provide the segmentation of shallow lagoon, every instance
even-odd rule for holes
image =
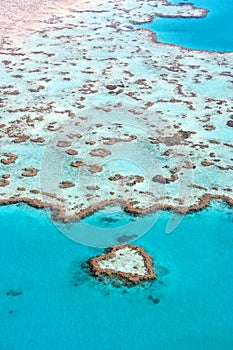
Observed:
[[[216,203],[209,208],[197,213],[186,215],[181,223],[172,234],[165,234],[165,228],[171,214],[165,211],[151,230],[133,243],[143,246],[154,257],[158,280],[152,283],[132,288],[118,288],[99,282],[90,276],[82,266],[89,258],[102,252],[102,249],[92,248],[75,243],[61,234],[49,219],[45,211],[31,208],[23,205],[1,207],[0,212],[1,229],[0,266],[1,273],[0,302],[1,321],[0,334],[1,349],[21,350],[42,349],[93,349],[97,347],[103,349],[168,349],[232,349],[233,341],[233,329],[232,302],[233,284],[232,265],[233,261],[232,246],[233,219],[231,210],[222,204]],[[97,224],[98,217],[94,214],[93,223]],[[90,216],[89,223],[93,220]]]
[[[161,42],[179,45],[188,48],[203,50],[207,50],[225,52],[233,51],[233,41],[232,37],[233,29],[233,23],[232,19],[233,11],[233,2],[230,0],[203,0],[185,1],[171,0],[171,4],[183,4],[190,3],[197,7],[209,9],[209,12],[205,18],[190,19],[178,18],[157,18],[147,24],[142,26],[156,32],[157,38]]]

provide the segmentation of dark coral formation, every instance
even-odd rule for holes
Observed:
[[[102,157],[102,158],[107,156],[111,154],[111,152],[107,149],[101,148],[97,148],[99,149],[94,149],[90,151],[90,154],[93,156],[98,157]]]
[[[22,174],[22,176],[27,177],[32,177],[37,175],[38,171],[38,170],[32,167],[28,167],[23,169],[25,170]]]
[[[1,163],[5,165],[8,165],[15,162],[18,157],[16,154],[9,153],[5,153],[4,155],[6,158],[1,159]]]

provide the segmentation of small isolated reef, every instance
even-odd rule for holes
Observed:
[[[89,260],[89,266],[94,276],[106,276],[110,278],[119,278],[125,284],[137,284],[142,281],[156,279],[156,276],[153,270],[153,261],[151,257],[142,247],[128,244],[122,244],[124,245],[119,245],[109,248],[107,252],[100,255]]]

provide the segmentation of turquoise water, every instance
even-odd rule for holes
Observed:
[[[179,45],[187,48],[227,52],[233,51],[233,35],[232,37],[233,29],[233,0],[203,0],[185,1],[171,0],[171,4],[187,3],[191,3],[197,7],[209,9],[209,12],[205,18],[198,19],[166,18],[157,18],[153,21],[142,26],[156,32],[157,38],[161,42]]]
[[[117,288],[97,281],[81,266],[91,257],[102,252],[102,249],[93,248],[77,244],[62,235],[49,219],[45,211],[34,209],[23,205],[0,207],[1,240],[0,249],[0,350],[31,350],[36,349],[45,350],[49,349],[66,350],[118,349],[179,350],[195,349],[212,350],[219,349],[230,350],[233,346],[233,316],[232,312],[233,274],[232,270],[233,262],[232,242],[233,222],[232,210],[225,206],[216,203],[209,208],[198,213],[186,215],[176,230],[171,234],[164,234],[167,222],[171,214],[165,211],[155,225],[149,232],[133,243],[143,246],[155,259],[158,281],[128,289],[123,287]]]

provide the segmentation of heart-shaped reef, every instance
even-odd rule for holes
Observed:
[[[141,247],[128,244],[122,244],[124,245],[119,245],[109,248],[107,253],[102,254],[89,260],[89,265],[94,275],[97,276],[103,275],[117,277],[124,280],[126,282],[130,282],[136,284],[140,282],[140,281],[156,279],[156,276],[153,269],[153,261],[151,256]]]

